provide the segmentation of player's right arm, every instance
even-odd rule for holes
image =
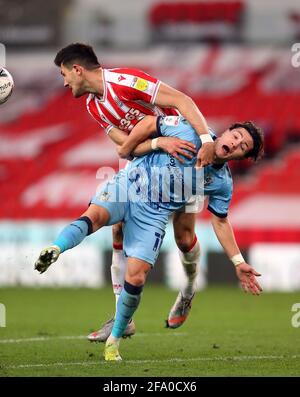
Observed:
[[[161,82],[155,100],[155,104],[161,107],[169,107],[176,108],[180,113],[192,126],[200,137],[202,144],[197,156],[197,162],[196,166],[197,168],[205,166],[213,162],[214,156],[214,148],[213,141],[210,135],[207,123],[205,118],[191,97]]]
[[[205,118],[196,105],[192,98],[149,75],[141,71],[134,69],[128,69],[126,70],[117,70],[108,72],[107,77],[113,85],[121,100],[134,101],[142,101],[149,104],[158,106],[162,108],[177,109],[182,116],[187,119],[200,137],[202,145],[197,155],[197,167],[204,166],[213,162],[214,154],[214,148],[213,141],[209,133],[208,127]],[[167,150],[169,154],[172,149],[169,148]]]

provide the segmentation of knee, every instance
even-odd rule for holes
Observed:
[[[142,286],[145,284],[147,276],[150,270],[149,268],[145,268],[135,269],[133,272],[131,268],[127,268],[126,278],[125,278],[127,282],[135,286]]]
[[[142,286],[145,284],[146,280],[146,274],[144,273],[140,273],[132,275],[127,275],[126,277],[126,281],[132,285],[135,286]]]
[[[175,239],[177,246],[182,252],[186,252],[189,251],[193,243],[195,238],[195,234],[193,230],[192,232],[187,230],[185,231],[181,231],[177,233],[175,233]]]
[[[93,204],[91,204],[88,208],[81,216],[83,217],[85,216],[89,218],[92,224],[93,230],[93,232],[97,231],[100,228],[105,225],[109,218],[108,214],[105,211],[105,210],[100,207]]]
[[[112,230],[113,238],[113,242],[117,244],[122,244],[123,240],[123,236],[122,223],[118,223],[118,224],[113,225]]]

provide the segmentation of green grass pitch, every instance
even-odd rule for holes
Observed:
[[[103,344],[93,344],[85,340],[84,336],[99,326],[102,321],[107,319],[114,309],[114,298],[110,287],[99,290],[81,289],[38,289],[12,288],[0,289],[0,302],[6,306],[6,327],[0,328],[0,376],[129,376],[197,376],[300,376],[300,328],[292,327],[291,320],[294,313],[290,310],[293,304],[300,301],[300,294],[266,293],[258,297],[249,295],[234,287],[226,288],[210,287],[196,295],[188,321],[180,328],[173,330],[164,328],[164,321],[177,293],[162,286],[153,285],[149,283],[145,288],[140,306],[135,316],[137,334],[130,339],[122,340],[120,350],[123,359],[122,363],[109,363],[102,361]]]

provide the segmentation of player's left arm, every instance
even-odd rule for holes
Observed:
[[[197,157],[198,158],[196,167],[200,167],[205,166],[213,162],[214,156],[214,148],[213,141],[210,135],[207,123],[203,115],[191,97],[161,82],[155,100],[155,104],[161,107],[174,107],[180,112],[182,116],[188,120],[200,137],[202,145]]]
[[[234,234],[233,229],[227,216],[222,218],[212,214],[212,225],[215,233],[218,239],[229,259],[237,258],[237,255],[241,255],[239,248],[236,242]],[[237,276],[241,283],[243,289],[250,292],[254,295],[259,295],[262,289],[255,277],[261,275],[257,272],[248,264],[243,260],[239,260],[235,267]]]
[[[110,130],[108,134],[109,136],[116,145],[119,156],[122,158],[132,159],[133,155],[138,157],[146,154],[152,151],[153,149],[151,144],[152,140],[147,138],[155,131],[154,125],[156,129],[156,117],[151,116],[147,116],[137,124],[129,135],[123,131],[115,127]]]
[[[139,157],[144,155],[153,151],[153,146],[152,139],[147,139],[136,146],[136,141],[134,144],[134,149],[130,152],[124,150],[123,145],[129,138],[134,131],[137,126],[134,128],[129,136],[123,131],[115,127],[111,129],[108,134],[112,141],[116,144],[118,153],[122,158],[126,158],[130,160],[134,157]],[[192,143],[175,137],[158,137],[157,140],[157,148],[169,153],[179,161],[179,162],[184,163],[183,159],[179,157],[179,153],[188,158],[192,158],[192,155],[188,152],[196,152],[195,147]],[[152,116],[146,116],[149,117],[154,117]]]
[[[151,116],[146,116],[136,124],[128,136],[121,135],[115,127],[108,135],[112,134],[118,146],[117,150],[120,157],[123,158],[140,157],[156,149],[160,149],[170,154],[180,162],[184,164],[184,160],[179,156],[180,154],[185,157],[191,159],[192,157],[192,152],[196,153],[195,145],[191,142],[175,137],[160,137],[153,139],[148,138],[157,131],[157,117]]]
[[[136,149],[139,144],[147,140],[152,134],[156,132],[157,126],[156,128],[157,117],[151,116],[146,116],[136,124],[132,130],[129,135],[118,150],[119,155],[123,158],[127,158],[131,154],[137,155],[134,153],[134,149]],[[151,152],[151,141],[146,143],[146,148],[150,143],[150,150]]]

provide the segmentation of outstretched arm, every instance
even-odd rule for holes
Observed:
[[[245,262],[240,253],[240,251],[235,239],[233,230],[228,218],[220,218],[215,215],[212,215],[212,224],[217,237],[219,241],[227,255],[230,260],[234,262],[237,276],[241,283],[242,288],[247,292],[248,291],[255,295],[259,295],[262,289],[256,279],[256,276],[261,276],[250,265]]]

